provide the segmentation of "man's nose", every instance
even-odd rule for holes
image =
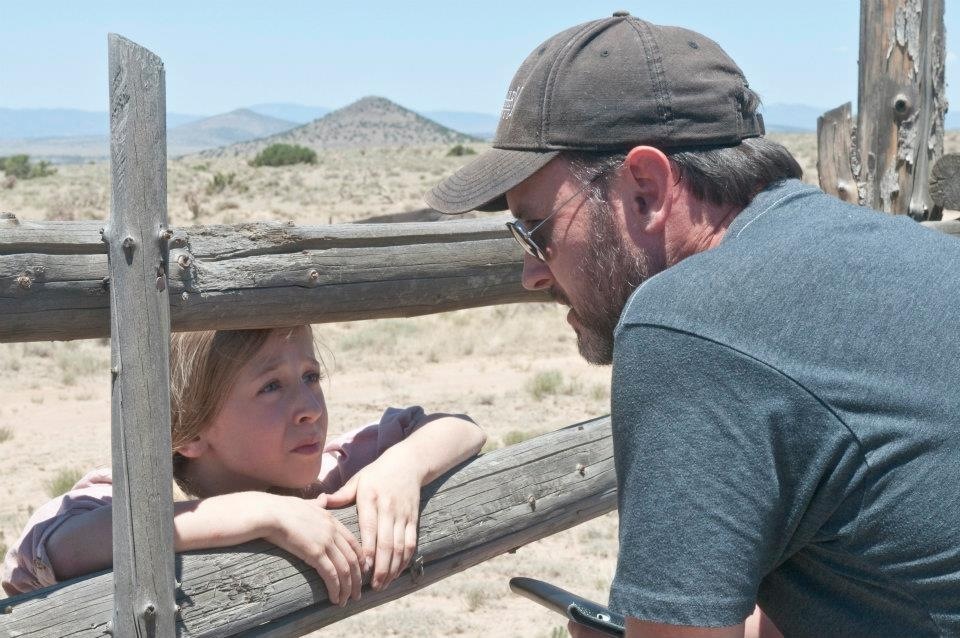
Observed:
[[[522,285],[528,290],[533,291],[548,289],[553,285],[554,281],[552,274],[549,268],[545,263],[534,257],[525,253],[523,259]]]

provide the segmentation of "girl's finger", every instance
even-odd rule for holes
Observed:
[[[337,573],[339,587],[338,596],[335,601],[337,605],[344,606],[352,593],[351,572],[351,568],[350,563],[338,545],[339,535],[334,535],[333,543],[327,547],[326,555],[334,567]]]
[[[416,550],[417,532],[417,518],[408,521],[405,527],[404,542],[405,549],[401,569],[409,566]]]
[[[394,521],[392,512],[384,510],[379,512],[377,530],[376,558],[374,564],[374,573],[372,581],[374,588],[379,590],[385,585],[390,573],[392,560],[394,552]]]
[[[333,519],[335,523],[335,532],[345,539],[350,549],[350,553],[349,556],[352,560],[354,556],[358,565],[362,567],[363,557],[362,549],[360,543],[352,533],[347,529],[345,525],[337,519]]]
[[[368,498],[362,498],[357,504],[358,522],[362,563],[362,570],[367,574],[371,573],[375,564],[378,538],[378,519],[375,502]]]
[[[346,506],[354,502],[356,498],[357,488],[359,481],[359,475],[355,475],[350,480],[334,493],[325,495],[323,506],[329,508],[337,508]]]
[[[396,520],[394,527],[394,551],[392,557],[389,582],[395,580],[404,566],[404,557],[406,553],[405,533],[406,527],[406,520]]]
[[[334,534],[334,542],[337,548],[345,559],[349,568],[349,580],[344,580],[342,589],[346,594],[347,599],[359,600],[361,591],[362,577],[360,570],[360,558],[359,553],[354,546],[356,540],[344,529],[347,534],[346,536],[339,534]],[[349,542],[353,539],[354,543]]]
[[[340,596],[340,579],[336,568],[334,564],[326,554],[322,554],[319,558],[315,567],[326,587],[329,601],[334,604],[338,604]]]

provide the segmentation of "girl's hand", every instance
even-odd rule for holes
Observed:
[[[323,507],[321,495],[320,499],[303,499],[296,497],[278,497],[275,503],[271,504],[271,523],[263,537],[268,541],[297,556],[316,569],[326,586],[330,602],[342,606],[350,599],[359,600],[362,578],[360,570],[361,550],[356,538],[329,512]]]
[[[356,502],[364,568],[365,573],[373,569],[370,583],[374,590],[382,590],[398,576],[413,556],[416,546],[421,484],[423,479],[421,470],[402,455],[393,453],[400,445],[398,444],[355,475],[336,492],[327,496],[326,507],[338,508]]]

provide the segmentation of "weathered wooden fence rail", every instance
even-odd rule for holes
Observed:
[[[314,323],[417,315],[485,305],[547,300],[547,295],[527,292],[519,285],[523,254],[498,219],[461,221],[362,225],[296,226],[283,223],[259,223],[174,229],[170,240],[169,279],[171,326],[174,331],[279,326],[306,321]],[[8,214],[0,219],[0,342],[104,337],[109,334],[110,317],[106,246],[99,234],[104,222],[29,222]],[[927,222],[928,226],[960,236],[957,222]]]
[[[427,486],[423,492],[417,555],[413,568],[383,592],[364,591],[362,599],[343,608],[328,605],[324,585],[315,571],[271,544],[258,542],[223,550],[185,553],[177,557],[177,635],[209,638],[239,634],[245,636],[288,636],[302,634],[401,596],[502,553],[573,526],[616,508],[616,485],[609,417],[567,427],[476,458]],[[113,603],[112,572],[107,572],[0,602],[0,636],[35,637],[45,636],[98,637],[108,635]],[[356,534],[355,508],[337,511],[337,516]]]
[[[283,223],[258,223],[173,229],[169,241],[168,282],[171,326],[174,331],[282,326],[297,323],[412,316],[485,305],[546,300],[546,295],[525,292],[520,284],[522,253],[499,219],[461,221],[359,225],[299,226]],[[27,222],[8,213],[0,218],[0,342],[104,337],[110,333],[110,302],[106,247],[100,234],[104,222]]]

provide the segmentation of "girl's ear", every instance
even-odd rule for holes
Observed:
[[[205,439],[200,436],[197,436],[192,440],[181,446],[176,450],[181,456],[188,458],[198,458],[208,449],[208,445]]]

